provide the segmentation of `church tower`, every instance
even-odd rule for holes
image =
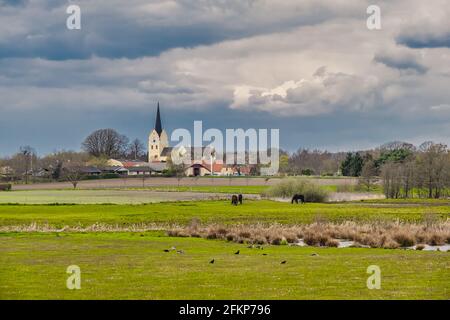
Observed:
[[[155,124],[154,128],[149,135],[148,144],[148,162],[159,162],[163,161],[161,154],[164,149],[168,147],[168,137],[165,131],[162,127],[161,117],[160,112],[159,101],[157,105],[157,110]]]

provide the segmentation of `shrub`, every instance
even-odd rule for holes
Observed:
[[[330,243],[331,239],[328,235],[322,234],[315,232],[308,232],[303,239],[306,244],[310,246],[326,246],[329,241]]]
[[[393,236],[393,239],[402,247],[410,247],[414,245],[415,244],[415,240],[411,235],[406,232],[399,232]]]
[[[115,179],[120,178],[120,175],[116,173],[105,173],[100,175],[100,177],[103,179]]]
[[[329,239],[325,242],[325,246],[330,247],[338,247],[339,245],[339,241],[335,239]]]
[[[314,170],[307,168],[309,169],[302,169],[301,172],[302,175],[309,176],[314,175]]]
[[[250,232],[246,231],[242,231],[238,233],[239,237],[244,238],[251,238],[251,236]]]
[[[273,239],[272,238],[271,243],[273,245],[280,245],[282,241],[283,240],[279,237],[277,237]]]
[[[443,236],[440,235],[435,233],[436,234],[432,234],[429,239],[429,243],[434,246],[443,245],[445,244],[445,240]]]
[[[218,234],[221,235],[225,235],[227,234],[227,230],[224,228],[219,228],[217,231]]]
[[[217,233],[213,231],[211,231],[207,234],[206,238],[209,239],[217,239]]]
[[[313,183],[299,179],[286,179],[271,187],[263,193],[263,196],[274,197],[291,198],[295,194],[300,194],[304,195],[307,202],[325,202],[328,197],[328,191]]]
[[[395,241],[389,238],[390,239],[388,239],[383,243],[382,247],[388,249],[395,249],[399,247],[399,244]]]
[[[12,187],[12,185],[10,184],[0,184],[0,191],[11,191]]]
[[[234,241],[235,237],[233,234],[227,234],[226,237],[227,241]]]

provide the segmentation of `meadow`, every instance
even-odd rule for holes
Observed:
[[[215,196],[224,198],[231,194],[259,195],[267,190],[268,186],[257,185],[255,186],[165,186],[141,187],[119,188],[97,189],[84,189],[72,190],[68,189],[44,190],[39,189],[33,190],[21,190],[5,192],[0,192],[0,204],[16,203],[25,204],[46,204],[50,203],[91,204],[105,203],[126,204],[137,204],[167,201],[186,200],[201,200],[208,199]],[[336,192],[338,185],[324,185],[320,188],[330,192]]]
[[[292,205],[288,203],[265,200],[255,201],[245,201],[242,206],[231,206],[227,200],[219,201],[199,201],[169,202],[133,205],[98,204],[52,205],[0,205],[0,227],[11,225],[26,225],[31,223],[46,224],[60,228],[66,226],[87,226],[97,223],[126,226],[137,224],[186,225],[193,219],[198,219],[205,224],[217,223],[226,224],[237,224],[272,223],[291,224],[310,223],[319,219],[331,222],[354,221],[366,222],[371,221],[394,221],[399,219],[403,221],[414,222],[423,221],[425,217],[431,215],[443,220],[450,218],[450,206],[448,201],[442,201],[426,202],[426,206],[416,202],[412,204],[408,202],[393,203],[373,202],[369,203],[361,202],[335,203]]]
[[[245,245],[228,242],[195,238],[173,238],[165,236],[162,232],[140,233],[0,233],[0,299],[450,299],[450,281],[449,254],[444,252],[422,252],[398,250],[350,248],[346,249],[279,246],[268,246],[263,249],[248,249]],[[81,270],[81,290],[68,290],[66,286],[66,268],[70,265],[78,265]],[[380,290],[369,290],[366,286],[368,275],[366,271],[369,265],[377,265],[381,268],[382,285]],[[173,247],[177,248],[168,252],[162,251]],[[233,254],[240,249],[240,255]],[[214,264],[209,263],[214,258]]]
[[[197,237],[172,237],[167,230],[190,227],[194,223],[207,228],[212,225],[235,226],[299,226],[314,223],[339,223],[351,221],[355,223],[422,223],[447,221],[450,216],[450,200],[377,200],[348,202],[310,203],[299,205],[269,200],[245,200],[243,205],[231,206],[228,199],[206,201],[207,197],[218,195],[226,197],[238,189],[247,188],[248,194],[259,192],[265,186],[218,186],[214,194],[208,192],[211,188],[201,186],[190,189],[163,186],[159,189],[35,190],[0,193],[0,251],[0,299],[450,299],[450,282],[449,253],[395,249],[308,247],[263,244],[264,249],[249,248],[247,243]],[[66,268],[70,265],[79,265],[82,273],[82,290],[68,290],[65,285],[67,277]],[[367,290],[367,267],[374,264],[380,266],[382,273],[382,290]],[[174,201],[184,194],[195,197],[189,201]],[[154,201],[157,195],[161,196],[165,202]]]

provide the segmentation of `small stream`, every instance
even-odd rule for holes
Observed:
[[[446,252],[450,250],[450,244],[445,244],[447,245],[434,246],[428,245],[424,245],[424,247],[421,251],[439,251]],[[337,239],[339,242],[338,248],[348,248],[353,246],[356,245],[359,247],[368,248],[370,248],[370,246],[357,244],[353,241],[349,240],[341,240]],[[296,243],[291,245],[293,245],[303,247],[309,246],[303,241],[305,240],[301,239],[298,239],[300,240]],[[410,247],[400,248],[398,249],[402,249],[417,250],[417,245]]]

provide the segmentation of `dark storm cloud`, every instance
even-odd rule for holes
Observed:
[[[96,34],[97,40],[92,42],[87,39],[91,34],[73,32],[66,30],[54,33],[50,31],[45,35],[40,35],[33,39],[27,36],[19,36],[4,44],[0,44],[0,58],[32,58],[36,57],[53,60],[87,59],[93,56],[112,58],[135,58],[156,55],[171,48],[182,47],[190,47],[201,44],[210,44],[223,39],[213,28],[204,29],[199,26],[194,26],[180,29],[176,28],[164,28],[160,27],[146,28],[141,27],[129,28],[117,26],[111,26],[108,32]],[[88,31],[89,27],[83,27]]]
[[[27,0],[0,0],[0,7],[3,6],[23,6],[29,1]]]
[[[167,50],[180,47],[189,48],[201,45],[208,45],[226,40],[239,39],[260,34],[274,33],[298,26],[320,23],[332,17],[333,11],[318,3],[316,9],[312,11],[303,10],[302,5],[292,6],[292,10],[284,10],[278,19],[263,16],[264,1],[257,0],[239,1],[174,1],[174,6],[167,9],[156,6],[147,13],[129,9],[134,5],[139,6],[159,4],[159,1],[131,1],[130,5],[125,1],[76,2],[81,6],[81,30],[74,31],[66,29],[66,20],[68,16],[65,11],[68,3],[48,0],[32,3],[25,1],[6,1],[5,5],[19,5],[26,8],[8,10],[7,15],[17,21],[26,20],[30,30],[23,30],[22,24],[2,39],[0,33],[0,58],[10,58],[15,57],[32,58],[36,57],[55,60],[78,59],[87,59],[93,56],[112,58],[136,58],[146,56],[156,56]],[[248,15],[254,15],[254,19],[248,19]]]
[[[450,48],[450,32],[443,34],[431,34],[419,35],[421,34],[402,35],[398,36],[396,40],[398,44],[404,45],[408,47],[416,49],[425,48]]]
[[[424,74],[427,70],[427,68],[418,62],[414,57],[408,56],[399,57],[382,54],[379,54],[374,57],[374,61],[381,63],[391,68],[402,70],[414,70],[419,73]]]

